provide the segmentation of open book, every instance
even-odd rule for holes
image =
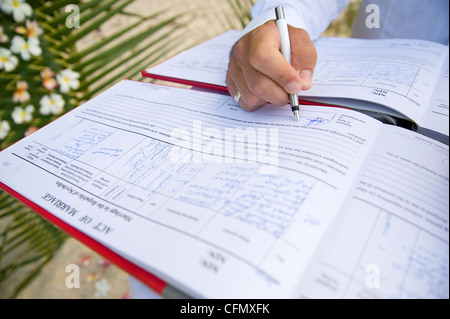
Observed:
[[[188,296],[200,298],[289,298],[308,297],[449,298],[449,149],[447,145],[405,129],[385,124],[358,112],[341,108],[302,106],[300,122],[292,118],[290,108],[268,105],[253,113],[245,112],[227,95],[124,80],[104,92],[15,144],[0,152],[0,186],[35,209],[45,217],[109,258],[154,289],[161,290],[161,281]]]
[[[300,93],[301,99],[318,103],[345,106],[371,114],[384,114],[402,122],[407,127],[448,144],[449,128],[449,53],[448,46],[426,41],[389,39],[383,40],[375,40],[344,38],[319,38],[315,43],[318,53],[318,59],[311,89]],[[227,91],[225,81],[230,51],[240,35],[240,31],[230,30],[222,34],[160,64],[143,71],[144,76],[218,90],[223,92]]]

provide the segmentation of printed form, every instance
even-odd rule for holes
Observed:
[[[360,209],[344,209],[355,201],[378,209],[378,220],[392,212],[361,189],[369,188],[367,180],[373,174],[383,183],[384,169],[396,155],[411,159],[413,163],[429,165],[413,158],[433,150],[434,157],[445,162],[447,169],[430,167],[439,176],[430,175],[447,191],[423,200],[425,204],[436,198],[443,201],[431,204],[429,219],[438,218],[447,228],[441,229],[432,222],[426,223],[413,214],[392,214],[392,221],[397,218],[411,227],[425,230],[415,237],[416,244],[423,240],[437,240],[446,250],[448,263],[448,207],[441,203],[448,198],[448,147],[431,147],[428,138],[404,148],[397,146],[418,136],[396,134],[397,140],[387,137],[392,144],[390,152],[377,150],[384,141],[384,124],[365,116],[345,109],[303,107],[300,122],[293,121],[289,107],[268,106],[254,113],[242,111],[229,96],[125,80],[0,153],[0,181],[69,224],[193,297],[224,298],[284,298],[298,296],[298,284],[327,230],[332,228],[334,220],[347,212],[355,215]],[[418,200],[406,210],[414,212],[423,207],[422,198]],[[409,188],[407,194],[399,193],[400,197],[411,202],[415,194]],[[387,163],[379,164],[378,152],[385,155]],[[427,194],[427,187],[418,187],[416,192]],[[422,169],[417,168],[418,179],[423,183]],[[438,246],[436,254],[446,260]]]
[[[449,189],[448,173],[449,169],[449,157],[448,148],[439,143],[393,126],[386,126],[373,150],[369,155],[346,204],[317,251],[317,255],[304,276],[299,296],[314,298],[402,298],[449,299],[449,235],[448,231],[449,203],[448,199]]]
[[[226,90],[226,84],[225,82],[230,54],[233,46],[239,38],[241,31],[237,30],[229,30],[216,37],[202,43],[194,48],[184,51],[172,58],[150,68],[145,70],[150,74],[160,75],[169,78],[180,79],[195,82],[199,82],[216,85],[222,87]]]
[[[375,40],[344,38],[324,38],[314,41],[318,54],[318,58],[311,89],[300,92],[300,97],[312,99],[319,102],[348,106],[358,109],[384,113],[401,118],[408,118],[423,128],[433,130],[445,135],[449,136],[448,55],[448,46],[420,40],[387,39]],[[178,78],[182,73],[185,80],[212,84],[226,88],[225,82],[230,52],[242,33],[236,30],[230,30],[154,67],[147,69],[148,73],[160,75],[171,78]]]
[[[304,93],[305,96],[323,96],[367,101],[390,106],[422,127],[431,128],[448,136],[448,125],[440,126],[436,123],[428,123],[426,116],[430,109],[434,107],[433,95],[440,94],[436,91],[447,92],[446,102],[448,106],[448,89],[443,91],[441,87],[437,87],[444,76],[440,72],[448,68],[448,46],[426,41],[394,39],[373,40],[330,38],[319,38],[315,43],[319,56],[314,75],[312,88]],[[440,111],[439,117],[448,122],[449,113],[448,109]]]

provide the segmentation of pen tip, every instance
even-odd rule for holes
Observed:
[[[296,111],[294,111],[294,115],[298,122],[299,120],[299,113],[296,109]]]

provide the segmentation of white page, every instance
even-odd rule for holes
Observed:
[[[386,126],[363,171],[351,194],[352,198],[339,215],[321,245],[315,261],[310,266],[304,277],[299,294],[304,297],[343,298],[449,298],[449,153],[448,146],[405,130],[390,126]]]
[[[199,297],[268,298],[289,297],[294,290],[296,282],[323,234],[339,209],[365,155],[372,145],[382,124],[368,117],[348,110],[312,107],[302,109],[300,122],[295,121],[289,107],[268,107],[252,113],[245,112],[228,96],[155,85],[132,81],[124,81],[35,133],[0,153],[1,181],[63,220],[157,275],[176,287],[184,287],[186,293]],[[247,151],[240,152],[240,134],[246,134]],[[257,153],[251,150],[256,138],[258,143]]]
[[[229,30],[195,47],[185,51],[166,61],[145,70],[146,72],[159,75],[170,78],[181,79],[196,82],[206,83],[226,87],[225,81],[229,58],[230,53],[233,46],[239,38],[241,32],[238,30]]]
[[[319,96],[360,99],[389,106],[409,117],[421,127],[433,92],[433,88],[437,85],[443,64],[448,53],[448,47],[440,44],[418,40],[387,39],[377,40],[328,38],[320,38],[315,42],[318,53],[318,62],[315,69],[312,88],[301,94],[305,96]]]
[[[448,145],[449,127],[449,58],[447,54],[447,58],[439,78],[438,85],[435,87],[431,102],[423,123],[423,128],[428,129],[433,129],[439,133],[445,135],[447,138],[447,143]]]
[[[441,71],[448,53],[448,46],[421,40],[393,39],[379,39],[375,40],[344,38],[319,38],[314,42],[318,52],[318,59],[314,74],[312,89],[300,92],[300,97],[326,103],[343,104],[353,108],[381,112],[402,118],[409,118],[421,127],[448,135],[448,108],[446,115],[434,110],[434,89],[442,80]],[[146,71],[152,73],[175,78],[179,78],[226,87],[225,82],[230,50],[240,35],[239,31],[231,30],[212,39]],[[448,87],[444,83],[439,86],[439,100],[446,100],[448,106]],[[430,112],[429,108],[433,108],[432,118],[429,120]],[[368,101],[358,104],[358,100]],[[394,110],[386,110],[385,105]]]

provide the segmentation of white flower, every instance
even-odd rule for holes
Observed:
[[[0,43],[6,43],[9,39],[9,38],[3,31],[3,27],[4,26],[0,25]]]
[[[0,140],[3,140],[8,134],[11,128],[10,127],[9,123],[5,120],[1,121],[0,122]]]
[[[12,40],[11,50],[15,53],[20,53],[22,59],[26,61],[29,60],[31,55],[35,56],[39,56],[42,54],[42,50],[39,45],[39,40],[36,38],[31,38],[27,41],[20,36],[14,36]]]
[[[107,297],[108,294],[111,289],[111,286],[107,280],[108,279],[103,278],[94,284],[96,289],[94,296],[98,298],[102,298]]]
[[[30,100],[30,95],[28,91],[27,92],[28,87],[28,83],[25,81],[18,81],[16,84],[17,89],[18,90],[14,91],[12,101],[15,103],[24,103]]]
[[[1,3],[1,8],[4,12],[8,14],[12,13],[13,17],[16,22],[20,22],[24,21],[26,16],[29,17],[32,15],[32,9],[30,5],[22,0],[3,0]]]
[[[78,89],[80,83],[78,79],[80,76],[80,74],[69,69],[66,69],[62,71],[56,76],[56,79],[60,87],[60,91],[63,93],[68,93],[71,89],[74,90]]]
[[[34,106],[30,104],[24,108],[19,107],[15,107],[11,115],[12,119],[13,119],[14,123],[19,124],[25,123],[31,121],[32,117],[32,114],[34,110]]]
[[[3,69],[7,72],[9,72],[13,70],[17,67],[18,63],[18,59],[16,56],[12,55],[11,51],[5,48],[0,47],[0,70]]]
[[[37,38],[41,35],[43,34],[43,30],[39,26],[37,21],[30,21],[28,18],[26,22],[26,27],[24,26],[19,26],[15,28],[16,33],[27,35],[28,38]]]
[[[53,94],[43,96],[40,101],[40,113],[43,115],[47,115],[52,114],[56,115],[62,112],[65,104],[65,102],[61,95],[55,93],[51,93]]]
[[[43,80],[43,85],[45,89],[50,90],[51,90],[57,87],[58,85],[58,84],[54,78],[53,79],[54,74],[52,70],[48,67],[45,68],[45,69],[40,72],[40,74]]]

